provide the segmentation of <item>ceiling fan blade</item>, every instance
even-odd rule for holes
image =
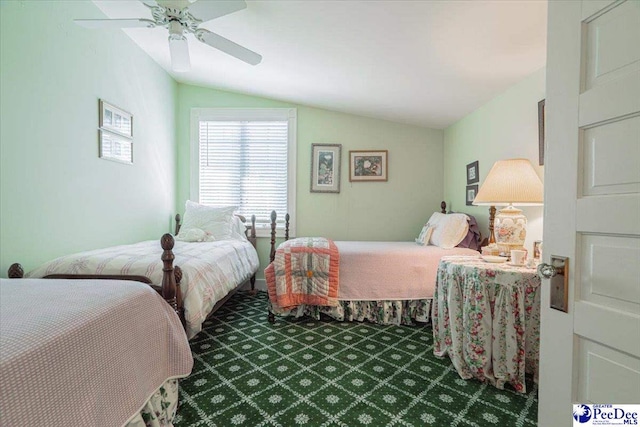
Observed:
[[[200,41],[223,52],[252,65],[256,65],[260,63],[262,59],[262,56],[219,35],[203,29],[199,29],[195,34]]]
[[[188,6],[188,10],[191,15],[201,21],[205,22],[215,18],[229,14],[246,8],[247,6],[245,0],[223,0],[219,1],[205,0],[198,0]]]
[[[177,72],[182,72],[189,71],[191,66],[187,39],[183,35],[181,38],[169,36],[169,41],[170,53],[172,65],[172,69]]]
[[[133,18],[135,19],[78,19],[74,20],[75,23],[83,27],[91,29],[118,28],[125,28],[146,27],[150,28],[155,27],[155,22],[151,20]]]

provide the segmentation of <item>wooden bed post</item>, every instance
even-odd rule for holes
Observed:
[[[173,263],[175,256],[172,251],[175,243],[173,236],[167,232],[161,239],[161,246],[163,250],[162,258],[163,266],[162,296],[180,317],[180,311],[178,307],[178,302],[176,298],[177,285],[176,284],[176,276],[175,278]]]
[[[446,214],[446,202],[444,201],[442,201],[440,207],[441,205],[441,213]]]
[[[290,215],[287,213],[285,216],[285,241],[288,241],[289,239],[289,227]]]
[[[271,239],[270,262],[273,262],[275,258],[275,251],[276,253],[275,247],[276,225],[276,221],[277,217],[276,210],[272,211],[270,216],[271,222]]]
[[[24,271],[22,266],[18,263],[14,263],[9,267],[8,272],[8,278],[23,278],[24,276]]]
[[[276,223],[277,215],[275,210],[273,210],[270,216],[271,222],[270,227],[271,225],[271,237],[270,246],[271,244],[270,253],[270,263],[274,261],[276,252],[275,245],[276,227]],[[267,304],[268,316],[268,321],[271,325],[275,323],[275,314],[271,311],[271,307],[270,303]],[[288,235],[288,229],[287,232]]]
[[[257,251],[257,245],[256,226],[256,216],[252,214],[251,219],[251,230],[249,238],[250,244],[251,242],[253,246]],[[255,273],[250,279],[251,287],[251,292],[254,293],[256,292],[255,287],[256,277]]]
[[[183,276],[183,272],[179,266],[174,266],[174,274],[176,285],[176,302],[178,309],[176,311],[185,330],[186,330],[186,323],[184,305],[182,297],[181,288],[180,284]]]

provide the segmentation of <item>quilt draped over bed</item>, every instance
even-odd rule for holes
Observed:
[[[330,239],[315,237],[302,237],[283,242],[277,249],[274,260],[265,270],[265,277],[270,300],[272,305],[284,308],[289,308],[304,304],[323,306],[336,306],[339,289],[339,255],[337,247]]]
[[[122,426],[141,410],[150,397],[168,380],[187,376],[191,372],[193,360],[185,333],[178,317],[164,300],[146,284],[131,281],[2,279],[0,283],[0,410],[3,426]]]

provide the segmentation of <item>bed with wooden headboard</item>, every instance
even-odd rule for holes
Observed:
[[[51,261],[29,272],[25,277],[56,279],[110,279],[139,281],[148,284],[160,294],[179,316],[190,339],[202,329],[202,323],[242,286],[249,280],[253,291],[259,262],[256,247],[255,216],[250,224],[245,226],[244,239],[198,242],[176,241],[171,233],[163,235],[160,242],[163,252],[158,258],[157,241],[148,241],[67,255]],[[8,278],[20,278],[25,276],[22,266],[16,263],[9,268]],[[175,236],[179,233],[181,225],[180,215],[176,215]],[[236,215],[245,225],[246,219],[240,215]],[[174,261],[181,266],[174,266]]]
[[[289,241],[288,214],[285,218],[285,241],[276,249],[276,219],[274,211],[272,215],[271,234],[271,262],[265,271],[265,275],[270,298],[269,311],[269,321],[273,323],[276,316],[301,316],[306,315],[319,318],[321,313],[339,320],[368,321],[385,324],[411,324],[415,321],[428,322],[435,285],[437,268],[441,257],[448,255],[479,255],[478,250],[484,241],[480,235],[475,236],[475,249],[460,247],[445,249],[431,245],[421,246],[413,242],[380,242],[328,241],[317,238],[302,238]],[[313,299],[308,299],[305,295],[311,287],[315,290]],[[440,213],[446,215],[446,203],[442,201]],[[298,273],[296,265],[303,266]]]

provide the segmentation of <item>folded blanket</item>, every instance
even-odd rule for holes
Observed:
[[[337,300],[339,288],[339,253],[333,241],[324,238],[310,237],[289,240],[281,244],[277,249],[274,260],[265,270],[265,276],[270,300],[273,304],[283,308],[290,308],[302,304],[325,306],[337,306]]]

